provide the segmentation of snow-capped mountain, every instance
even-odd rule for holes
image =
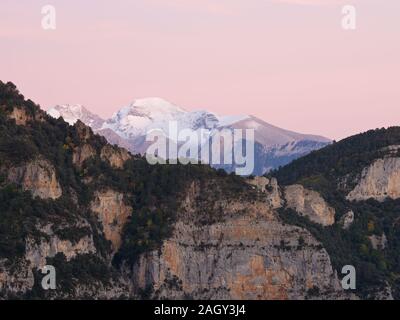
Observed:
[[[76,123],[79,119],[84,123],[89,126],[94,130],[100,129],[105,121],[97,115],[92,113],[83,106],[79,104],[74,104],[72,105],[68,104],[63,105],[58,105],[48,110],[47,113],[51,116],[55,118],[61,117],[68,123],[72,125]]]
[[[147,133],[155,129],[162,130],[169,139],[169,125],[171,121],[175,121],[178,130],[187,129],[194,131],[205,129],[210,130],[210,136],[219,129],[254,129],[255,137],[255,164],[254,174],[259,175],[284,165],[299,157],[303,156],[314,150],[324,147],[332,141],[321,136],[297,133],[274,126],[256,117],[247,115],[235,115],[221,116],[205,110],[193,111],[188,111],[183,108],[173,104],[160,98],[148,98],[137,100],[113,114],[110,119],[104,120],[79,105],[67,105],[57,106],[47,111],[50,115],[57,118],[61,116],[71,124],[75,123],[78,119],[90,126],[96,132],[104,136],[110,143],[117,144],[128,149],[134,153],[145,153],[148,146],[145,138]],[[235,164],[215,166],[230,171],[235,170]]]
[[[235,122],[246,119],[249,116],[236,116],[220,117],[214,114],[204,110],[194,111],[189,112],[179,107],[160,98],[148,98],[136,100],[128,106],[123,108],[117,112],[108,120],[104,122],[102,129],[109,128],[125,139],[135,139],[144,135],[152,129],[160,129],[167,133],[170,121],[176,121],[179,130],[188,128],[194,130],[202,128],[211,129],[217,128],[223,126],[227,126]]]

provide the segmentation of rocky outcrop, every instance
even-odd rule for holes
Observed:
[[[84,144],[81,146],[74,147],[72,160],[74,165],[78,167],[82,167],[83,163],[88,159],[95,156],[96,154],[96,150],[89,144]]]
[[[16,125],[21,126],[25,126],[29,124],[30,122],[35,121],[41,121],[39,122],[45,121],[45,114],[44,112],[40,110],[35,110],[37,111],[31,113],[27,111],[28,110],[24,107],[14,107],[10,113],[8,114],[8,118],[16,120],[15,121]]]
[[[384,232],[381,236],[375,235],[373,235],[369,236],[369,239],[373,248],[376,250],[384,250],[386,246],[387,242],[387,238]]]
[[[197,185],[192,183],[179,211],[179,220],[175,225],[172,237],[163,242],[161,249],[142,255],[132,271],[134,287],[140,289],[153,288],[153,297],[175,299],[189,298],[200,299],[303,299],[311,296],[316,287],[319,299],[348,297],[342,290],[332,267],[329,256],[320,243],[313,238],[309,232],[304,229],[281,222],[276,211],[262,201],[251,201],[247,202],[231,200],[223,204],[219,202],[216,207],[223,208],[222,220],[209,224],[196,220],[196,199],[203,190]]]
[[[25,126],[28,122],[33,120],[32,116],[27,113],[25,109],[26,108],[22,108],[14,107],[12,111],[9,115],[9,118],[14,119],[16,124],[19,125]]]
[[[103,191],[97,191],[90,207],[93,212],[97,214],[99,220],[103,226],[105,238],[111,241],[114,251],[118,250],[121,244],[121,235],[123,227],[132,213],[132,207],[124,203],[124,195],[111,189]]]
[[[335,212],[334,208],[330,207],[321,196],[318,192],[304,188],[302,185],[291,185],[286,187],[284,191],[284,195],[286,202],[286,206],[296,211],[300,214],[307,217],[312,221],[320,224],[324,226],[328,226],[334,224],[335,220]]]
[[[371,300],[394,300],[394,299],[391,286],[386,282],[384,287],[379,290],[377,290],[370,294],[367,298]]]
[[[7,260],[0,260],[0,293],[3,288],[8,294],[19,295],[26,293],[33,288],[35,279],[33,273],[33,269],[41,270],[47,263],[46,259],[56,256],[59,253],[63,253],[67,261],[82,254],[96,254],[96,249],[92,235],[88,235],[83,237],[74,243],[68,240],[60,239],[52,230],[53,225],[49,224],[43,226],[37,225],[36,228],[41,231],[42,237],[38,238],[34,238],[29,236],[25,239],[25,252],[24,256],[18,259],[18,261],[11,266],[6,264]]]
[[[25,260],[22,260],[15,264],[10,268],[7,263],[7,259],[0,260],[0,299],[6,298],[8,294],[16,295],[17,294],[23,294],[33,287],[34,283],[34,276],[32,270],[29,266],[29,262]],[[4,291],[5,296],[1,295]]]
[[[124,149],[116,147],[112,147],[111,145],[107,145],[103,147],[101,151],[101,155],[100,155],[102,160],[109,163],[113,168],[118,169],[123,169],[125,161],[126,162],[129,158],[130,160],[130,155],[128,151]]]
[[[58,199],[62,194],[62,189],[57,179],[55,169],[50,162],[42,158],[38,158],[24,165],[10,168],[8,172],[8,181],[21,185],[24,190],[31,191],[32,195],[43,199]]]
[[[383,201],[387,198],[396,199],[400,198],[400,158],[396,157],[388,157],[376,160],[368,167],[363,170],[359,181],[355,188],[348,194],[347,199],[351,201],[363,201],[372,198],[378,201]]]
[[[74,125],[74,126],[76,129],[80,141],[86,142],[93,136],[93,132],[90,127],[86,126],[82,121],[78,120]]]
[[[256,188],[266,195],[266,200],[270,207],[276,209],[282,207],[283,201],[280,189],[276,178],[269,179],[263,176],[257,176],[247,180],[247,184],[248,183]]]
[[[164,242],[161,249],[141,256],[132,273],[135,287],[143,289],[152,286],[154,298],[179,299],[183,298],[206,299],[304,299],[312,288],[318,288],[320,294],[318,298],[341,298],[345,297],[333,270],[327,253],[317,241],[304,229],[282,223],[273,210],[259,202],[244,207],[238,203],[232,203],[224,209],[230,213],[228,220],[210,225],[193,224],[183,219],[176,224],[173,236]]]
[[[348,229],[354,221],[354,212],[351,210],[344,214],[340,220],[340,223],[343,228],[344,229]]]
[[[53,235],[48,239],[50,240],[42,239],[39,241],[29,238],[26,241],[26,252],[25,257],[30,263],[30,267],[42,268],[46,263],[46,257],[54,257],[58,253],[63,253],[68,261],[73,258],[80,254],[96,253],[96,249],[94,245],[93,236],[86,236],[80,239],[77,243],[73,243],[68,240],[60,240],[57,236]]]
[[[72,157],[73,164],[79,168],[81,168],[83,164],[86,160],[96,156],[97,154],[96,150],[90,142],[90,139],[94,136],[93,131],[79,120],[74,124],[80,141],[80,145],[73,147],[73,159]]]

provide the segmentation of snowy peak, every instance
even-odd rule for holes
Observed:
[[[263,145],[273,147],[280,146],[278,145],[294,144],[299,141],[312,141],[324,143],[329,143],[332,141],[329,139],[321,136],[306,134],[299,133],[280,128],[270,124],[254,116],[250,116],[242,120],[237,121],[231,124],[232,127],[236,129],[255,129],[255,137],[256,141]]]
[[[124,138],[131,139],[141,135],[145,135],[148,130],[155,129],[167,130],[169,121],[176,121],[179,129],[187,129],[197,130],[201,128],[212,129],[219,127],[231,126],[234,123],[248,118],[248,115],[232,116],[219,116],[206,110],[188,111],[181,107],[160,98],[145,98],[136,100],[128,106],[123,108],[113,115],[111,119],[107,120],[103,125],[103,129],[108,128],[113,130]]]
[[[112,116],[113,120],[121,119],[125,117],[140,117],[147,118],[151,120],[155,120],[163,118],[168,118],[175,117],[180,114],[187,112],[179,107],[167,101],[160,98],[145,98],[143,99],[138,99],[136,100],[128,106],[124,107]]]
[[[177,114],[186,112],[185,110],[161,98],[153,97],[151,98],[137,99],[129,106],[133,109],[140,111],[149,115],[158,116],[168,114]]]
[[[178,132],[184,129],[189,129],[198,133],[202,129],[209,130],[209,138],[217,130],[225,128],[229,130],[240,129],[253,129],[256,146],[255,156],[256,162],[254,174],[260,175],[272,169],[285,165],[291,161],[312,151],[323,147],[332,142],[328,139],[320,136],[297,133],[274,126],[256,117],[248,115],[234,115],[220,116],[206,110],[188,111],[161,98],[136,99],[130,104],[122,108],[106,121],[93,114],[81,105],[63,105],[52,108],[47,112],[52,116],[57,118],[61,116],[72,125],[79,119],[99,134],[104,136],[110,143],[119,145],[128,149],[134,153],[145,153],[149,144],[144,137],[153,130],[162,130],[169,139],[176,139],[175,129],[170,131],[170,125],[172,121],[176,123]],[[234,166],[222,167],[229,172],[234,171]]]
[[[134,139],[145,134],[149,129],[156,128],[164,129],[167,122],[170,121],[176,120],[186,114],[187,111],[163,99],[154,97],[152,98],[137,99],[129,105],[114,113],[112,117],[103,124],[102,129],[110,129],[114,131],[123,138],[130,139]]]
[[[104,120],[98,116],[92,113],[83,106],[79,104],[67,104],[63,105],[58,105],[48,110],[47,113],[51,116],[55,118],[61,117],[68,123],[72,125],[76,123],[79,120],[91,127],[95,130],[99,128],[104,124]]]

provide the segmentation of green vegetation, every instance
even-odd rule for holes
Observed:
[[[315,151],[304,157],[298,159],[286,166],[272,172],[271,175],[276,177],[281,184],[288,185],[301,182],[310,187],[320,190],[333,190],[337,189],[337,181],[339,177],[350,175],[350,181],[359,174],[364,167],[370,164],[373,160],[378,158],[385,154],[384,148],[391,145],[400,145],[400,127],[391,127],[387,129],[382,129],[370,130],[364,133],[347,138],[339,142],[336,142],[322,149]]]
[[[209,204],[220,197],[222,193],[227,197],[250,196],[245,192],[249,189],[242,179],[234,175],[228,175],[224,172],[216,172],[208,166],[192,165],[158,165],[154,166],[150,165],[143,159],[128,161],[122,174],[127,182],[124,186],[129,186],[129,180],[133,184],[131,190],[122,190],[133,194],[133,214],[124,231],[123,245],[115,258],[115,263],[119,264],[123,260],[133,263],[139,254],[159,248],[163,240],[172,235],[173,225],[179,214],[179,205],[189,190],[192,182],[200,185],[202,190],[194,205],[198,210],[194,219],[190,222],[194,223],[209,224],[223,219],[222,213],[215,208],[208,208]],[[219,189],[214,188],[219,185]]]
[[[372,163],[375,159],[383,157],[387,152],[385,148],[390,145],[400,145],[400,126],[386,129],[371,130],[365,133],[351,137],[312,153],[307,156],[294,161],[290,164],[270,174],[276,177],[281,185],[301,184],[307,188],[318,191],[323,197],[336,211],[336,224],[329,227],[322,227],[301,216],[289,209],[280,209],[280,214],[285,222],[303,227],[310,231],[323,245],[330,255],[333,264],[339,275],[342,267],[347,264],[354,265],[357,271],[357,293],[364,297],[384,287],[386,283],[392,287],[395,298],[400,298],[400,233],[399,229],[400,215],[400,200],[387,200],[382,203],[372,200],[357,202],[348,202],[345,197],[354,186],[363,169]],[[384,233],[388,239],[385,249],[373,249],[369,236],[375,235],[380,236]],[[348,230],[344,230],[339,223],[341,217],[351,209],[355,214],[355,220]]]
[[[23,256],[25,252],[25,240],[27,236],[37,241],[44,239],[48,239],[48,235],[40,230],[45,224],[52,224],[59,227],[54,232],[60,239],[69,240],[74,243],[78,242],[80,238],[98,232],[96,227],[71,227],[79,221],[79,217],[84,217],[90,214],[86,211],[79,210],[76,206],[72,204],[68,197],[63,197],[55,201],[42,200],[38,198],[32,199],[30,192],[23,192],[13,185],[7,185],[0,189],[0,258],[6,258],[10,260],[15,260]],[[64,225],[69,226],[66,228],[60,227]]]
[[[255,201],[258,195],[239,177],[199,165],[149,165],[144,158],[137,156],[126,162],[123,170],[116,170],[99,158],[100,150],[106,143],[104,138],[91,134],[83,140],[77,127],[41,114],[45,121],[33,121],[26,126],[18,126],[7,117],[15,105],[24,108],[33,119],[40,112],[39,107],[19,94],[13,83],[0,84],[0,259],[5,258],[11,265],[24,255],[26,237],[39,241],[48,237],[40,228],[47,224],[53,224],[55,234],[60,238],[76,243],[86,235],[92,235],[99,256],[87,255],[79,256],[67,262],[63,255],[58,255],[48,261],[57,267],[59,283],[68,292],[74,289],[78,283],[109,283],[114,269],[104,262],[111,252],[110,242],[103,237],[101,224],[89,208],[94,192],[108,187],[123,193],[125,202],[133,208],[132,216],[124,228],[122,246],[114,258],[114,265],[118,266],[123,262],[134,263],[139,254],[159,249],[163,240],[172,235],[174,223],[178,217],[188,223],[206,225],[221,221],[230,213],[224,210],[224,201]],[[343,230],[338,223],[329,227],[323,227],[289,210],[280,210],[280,215],[285,222],[306,228],[321,242],[328,252],[338,273],[345,264],[356,266],[358,293],[365,297],[388,282],[393,289],[395,298],[400,298],[400,200],[388,200],[382,203],[370,200],[357,203],[349,203],[344,197],[352,187],[363,168],[384,154],[383,148],[389,145],[400,145],[400,128],[395,128],[372,130],[331,145],[296,161],[272,173],[282,185],[298,183],[320,192],[326,201],[337,210],[336,222],[348,211],[353,209],[356,219],[348,230]],[[7,171],[11,166],[20,165],[33,159],[39,155],[50,161],[55,168],[57,178],[62,187],[63,196],[55,201],[34,199],[29,192],[24,192],[17,186],[8,184],[6,180]],[[85,161],[82,167],[78,168],[72,164],[73,150],[88,142],[95,150],[97,155]],[[369,239],[372,234],[380,236],[384,232],[388,240],[386,248],[382,250],[373,248]],[[192,188],[191,208],[193,212],[181,209],[182,202]],[[35,287],[29,294],[33,298],[42,295]],[[90,224],[82,228],[80,223],[82,218]],[[317,295],[316,289],[310,289],[309,296]],[[279,245],[283,250],[288,248],[284,241]],[[167,284],[173,286],[180,283],[174,280]],[[304,245],[304,239],[300,238],[299,249]],[[347,184],[341,184],[345,176]]]
[[[60,293],[74,296],[75,288],[87,286],[92,288],[101,286],[104,288],[111,284],[114,275],[111,270],[102,259],[95,255],[91,254],[78,255],[69,261],[66,258],[63,253],[58,253],[55,257],[47,259],[47,264],[54,266],[57,271],[56,276],[57,291],[44,291],[41,287],[41,280],[43,276],[38,269],[34,270],[35,284],[33,288],[23,297],[26,299],[47,299],[52,297],[56,292],[56,296],[60,297]],[[93,297],[88,293],[87,299],[92,299]]]
[[[58,237],[76,243],[84,236],[92,233],[97,251],[104,257],[109,257],[111,253],[110,243],[104,239],[98,218],[89,209],[95,191],[111,188],[124,194],[124,201],[133,208],[132,216],[123,230],[123,245],[115,256],[114,262],[116,266],[123,262],[134,263],[140,253],[158,249],[161,245],[163,240],[172,234],[173,225],[180,213],[180,202],[193,182],[198,184],[202,191],[196,197],[194,206],[197,212],[191,223],[208,224],[224,219],[222,204],[218,207],[210,207],[214,201],[222,198],[236,200],[255,197],[255,192],[237,176],[227,174],[222,170],[216,171],[207,166],[199,165],[149,165],[143,157],[135,156],[126,162],[123,170],[116,170],[100,159],[101,148],[106,145],[105,138],[82,131],[89,130],[79,125],[71,126],[60,119],[54,119],[46,115],[31,101],[26,101],[13,84],[0,84],[0,255],[12,262],[23,256],[25,249],[25,241],[28,236],[39,240],[48,236],[39,230],[46,224],[51,224],[54,232]],[[21,165],[39,156],[45,158],[55,167],[56,175],[63,191],[63,196],[55,201],[32,199],[30,192],[23,192],[16,186],[7,185],[5,177],[9,168],[16,165]],[[90,266],[91,260],[87,261],[87,265],[76,260],[67,262],[58,256],[51,261],[63,268],[61,277],[66,288],[72,288],[75,282],[64,282],[72,274],[75,278],[78,271],[82,273]],[[87,143],[96,150],[96,155],[86,160],[80,168],[72,164],[73,151]],[[7,116],[15,106],[23,108],[32,119],[44,119],[31,121],[27,125],[19,126]],[[89,222],[90,226],[78,227],[82,218]],[[91,274],[100,275],[105,269],[100,272],[92,269]]]

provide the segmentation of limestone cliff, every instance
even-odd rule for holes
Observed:
[[[12,111],[9,116],[12,119],[14,119],[17,125],[26,125],[28,122],[33,120],[33,117],[27,113],[25,109],[23,108],[14,107]]]
[[[270,207],[276,209],[282,207],[283,201],[281,191],[278,182],[275,178],[267,179],[269,178],[263,177],[256,177],[247,180],[247,184],[248,183],[256,188],[266,195],[266,200]]]
[[[329,299],[354,298],[341,288],[327,251],[305,227],[295,226],[287,221],[279,208],[286,205],[323,226],[333,224],[335,212],[318,193],[295,184],[282,189],[274,178],[254,178],[252,189],[242,178],[213,170],[208,166],[149,165],[143,157],[133,158],[123,150],[109,146],[104,138],[97,136],[80,121],[71,127],[61,120],[46,118],[37,106],[23,98],[12,84],[0,83],[0,197],[2,201],[0,215],[0,299],[13,297],[30,299],[138,298],[147,296],[151,298],[256,299]],[[38,269],[47,263],[55,266],[57,274],[57,290],[47,291],[41,289]],[[24,141],[29,149],[34,150],[30,157],[21,157],[24,149],[14,153],[11,147],[17,141]],[[384,251],[388,250],[392,234],[387,232],[388,242]],[[30,122],[43,116],[43,122]],[[312,225],[314,229],[332,231]],[[22,190],[29,190],[32,196]]]
[[[91,210],[98,215],[98,218],[101,222],[103,226],[105,238],[111,241],[114,251],[118,250],[121,244],[121,238],[122,230],[133,209],[124,202],[124,195],[111,189],[103,191],[97,191],[91,204]]]
[[[340,220],[340,223],[343,228],[344,229],[348,229],[354,221],[355,215],[354,217],[354,212],[351,210],[344,214]]]
[[[26,238],[26,250],[25,259],[29,261],[31,267],[41,268],[46,265],[46,258],[50,257],[54,257],[58,253],[63,253],[67,261],[69,261],[78,255],[92,253],[96,253],[96,250],[92,236],[86,236],[82,238],[76,243],[72,243],[71,241],[59,239],[57,235],[51,235],[48,240],[44,239],[38,240],[40,241],[30,238]]]
[[[286,187],[284,191],[284,195],[286,202],[287,207],[295,210],[302,215],[309,217],[311,221],[327,226],[332,225],[335,221],[335,212],[334,208],[330,207],[321,196],[318,192],[304,188],[302,185],[291,185]]]
[[[378,201],[383,201],[387,198],[397,199],[400,198],[400,158],[396,157],[384,157],[386,158],[376,160],[368,167],[364,168],[359,181],[355,188],[347,195],[347,199],[351,201],[363,201],[372,198]]]
[[[89,144],[83,144],[82,146],[78,146],[74,148],[73,153],[73,164],[77,166],[78,167],[82,167],[83,163],[88,159],[93,158],[96,154],[96,150]]]
[[[47,263],[47,259],[55,256],[60,253],[64,255],[67,261],[85,254],[96,254],[96,249],[92,235],[86,235],[74,243],[70,240],[60,239],[53,231],[54,225],[48,224],[44,226],[37,226],[42,235],[40,238],[27,237],[25,240],[25,254],[10,266],[5,260],[0,262],[0,293],[3,288],[6,295],[23,295],[32,290],[35,283],[34,270],[41,270]],[[58,293],[60,298],[63,293]],[[92,294],[95,294],[93,290]]]
[[[48,161],[40,157],[20,166],[10,168],[8,171],[8,181],[21,185],[24,190],[31,191],[33,196],[45,199],[58,199],[62,194],[62,189],[57,179],[54,166]]]
[[[126,162],[129,158],[130,160],[130,155],[128,151],[124,149],[116,147],[112,147],[111,145],[105,145],[101,150],[101,154],[100,156],[102,160],[109,163],[111,167],[115,168],[116,169],[123,169],[125,161]]]
[[[347,297],[340,287],[335,273],[332,268],[328,254],[316,240],[304,229],[284,224],[280,221],[275,211],[267,207],[262,203],[258,202],[253,204],[247,203],[243,208],[243,203],[231,203],[224,209],[231,214],[225,221],[206,226],[188,223],[184,217],[176,224],[173,236],[164,242],[161,249],[142,256],[132,271],[135,287],[143,289],[153,287],[153,296],[157,298],[230,299],[305,299],[312,290],[318,288],[319,298],[342,298]]]

